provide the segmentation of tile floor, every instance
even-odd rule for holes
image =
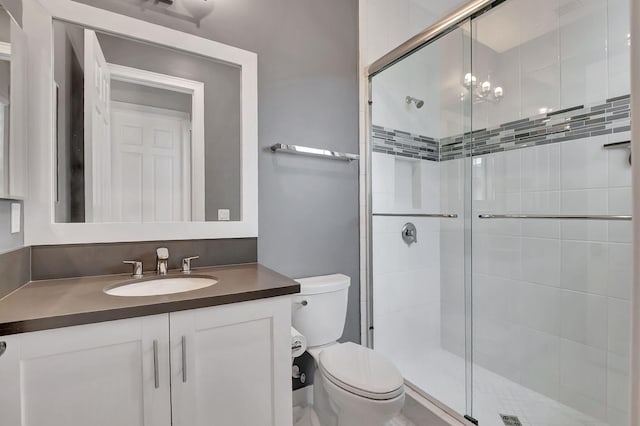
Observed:
[[[388,426],[418,426],[410,420],[408,418],[401,414],[399,414],[396,418],[392,419],[391,424]]]
[[[481,367],[476,366],[474,373],[473,413],[482,426],[505,426],[499,414],[516,415],[523,426],[609,426],[608,423],[595,419],[557,401],[545,396]],[[458,413],[465,413],[465,364],[463,359],[443,349],[434,349],[402,360],[395,361],[405,377],[410,383],[435,397]],[[306,407],[295,407],[294,412],[294,425],[299,426],[319,426],[313,412]],[[431,420],[425,425],[410,420],[407,413],[403,412],[391,421],[390,426],[431,426]]]
[[[498,414],[517,415],[523,426],[609,426],[606,422],[590,417],[557,401],[522,386],[481,367],[476,366],[474,372],[473,414],[483,426],[505,426]],[[398,365],[404,376],[413,384],[441,401],[459,413],[465,413],[465,364],[463,359],[445,350],[437,348]],[[402,422],[397,426],[404,426]]]
[[[322,426],[318,420],[311,406],[303,407],[294,407],[294,426]],[[389,426],[418,426],[402,414],[400,414],[392,420]],[[424,426],[429,426],[427,425],[421,425]]]

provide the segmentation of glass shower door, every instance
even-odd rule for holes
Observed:
[[[470,363],[468,363],[470,318],[467,314],[465,276],[465,214],[468,187],[465,172],[467,162],[465,136],[470,130],[470,102],[462,96],[460,84],[470,72],[470,25],[467,21],[455,29],[379,73],[371,78],[372,106],[372,250],[373,348],[391,359],[412,386],[460,413],[470,413]]]
[[[631,220],[631,210],[631,168],[624,142],[629,140],[629,85],[628,0],[569,0],[509,0],[472,20],[472,82],[466,94],[472,101],[471,203],[472,207],[473,415],[483,426],[526,425],[625,425],[628,415],[629,300],[631,289]]]

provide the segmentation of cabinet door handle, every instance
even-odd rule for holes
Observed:
[[[153,350],[154,372],[154,381],[155,387],[157,390],[160,386],[159,379],[159,375],[158,354],[158,340],[154,340],[153,343]]]
[[[187,369],[186,348],[186,336],[182,336],[181,340],[182,356],[182,379],[183,383],[187,383]]]

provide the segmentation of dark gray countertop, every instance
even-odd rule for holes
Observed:
[[[0,335],[6,335],[150,315],[260,299],[297,293],[301,290],[298,283],[261,265],[249,264],[201,268],[194,269],[194,275],[210,275],[218,280],[217,284],[202,289],[162,296],[123,297],[106,295],[102,289],[131,279],[128,274],[36,281],[30,282],[7,296],[0,300]],[[177,271],[170,271],[171,275],[183,275]],[[154,275],[147,273],[145,277]]]

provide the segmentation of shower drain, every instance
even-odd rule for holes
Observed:
[[[505,426],[522,426],[522,424],[518,418],[517,416],[500,414],[500,415]]]

